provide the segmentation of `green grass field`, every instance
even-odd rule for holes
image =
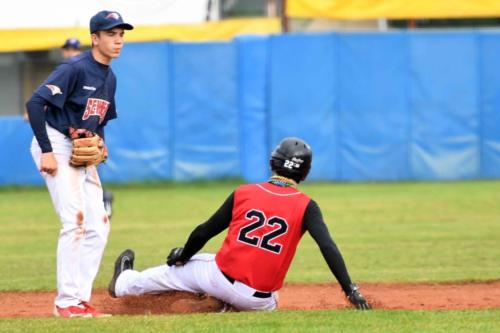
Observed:
[[[482,181],[481,182],[348,184],[322,183],[304,184],[301,188],[319,203],[332,235],[343,254],[353,280],[361,282],[489,280],[500,278],[500,181]],[[500,331],[500,309],[485,311],[376,311],[369,313],[350,311],[280,311],[273,313],[250,313],[132,317],[118,317],[97,321],[64,321],[53,319],[0,319],[0,332],[40,331],[45,332],[85,331],[156,332],[160,331],[185,332],[213,331],[222,332],[256,331],[273,332],[332,332],[467,332],[478,330],[485,332]],[[115,196],[115,209],[109,241],[95,287],[104,288],[111,276],[113,260],[125,248],[130,247],[136,251],[136,267],[140,269],[163,263],[170,249],[183,244],[192,228],[210,216],[237,184],[233,182],[109,186]],[[46,188],[0,188],[0,223],[2,230],[0,253],[0,290],[55,290],[55,253],[59,225]],[[286,282],[327,282],[333,279],[311,236],[304,235]],[[206,252],[215,252],[224,236],[220,235],[207,243]]]
[[[444,333],[477,332],[486,333],[499,331],[500,323],[500,310],[472,311],[381,311],[362,312],[351,310],[341,311],[279,311],[272,313],[239,313],[184,315],[154,316],[126,316],[98,319],[78,319],[64,320],[56,318],[40,319],[9,319],[0,321],[0,332],[16,333],[21,332],[45,332],[49,333],[86,332],[134,333],[141,332],[205,332],[222,333],[245,332],[281,332],[285,333],[292,332],[300,333],[313,332],[350,332],[410,333],[433,332]]]

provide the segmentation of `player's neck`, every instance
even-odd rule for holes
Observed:
[[[91,53],[95,61],[101,64],[109,66],[111,62],[112,58],[105,55],[100,52],[99,51],[97,47],[95,47],[91,49]]]
[[[292,179],[278,175],[274,175],[270,177],[269,182],[276,185],[286,187],[290,187],[297,188],[298,184]]]

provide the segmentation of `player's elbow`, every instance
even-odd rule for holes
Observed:
[[[34,113],[38,111],[43,111],[45,104],[45,100],[41,97],[35,94],[31,96],[31,98],[26,102],[25,106],[27,111],[30,116]]]

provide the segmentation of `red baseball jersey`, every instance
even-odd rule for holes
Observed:
[[[232,218],[229,228],[228,234],[216,256],[217,265],[227,275],[259,291],[275,291],[280,289],[295,253],[298,243],[303,235],[302,226],[303,217],[310,198],[293,187],[283,187],[267,183],[242,185],[235,191]]]

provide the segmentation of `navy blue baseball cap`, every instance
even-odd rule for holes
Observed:
[[[96,14],[91,18],[90,23],[90,33],[94,33],[98,31],[105,31],[110,30],[117,27],[122,28],[126,30],[132,30],[133,26],[130,24],[124,22],[121,16],[118,12],[112,11],[108,11],[104,10],[106,11],[101,11]]]
[[[65,49],[69,48],[78,49],[80,48],[80,41],[76,38],[68,38],[65,42],[61,48]]]

